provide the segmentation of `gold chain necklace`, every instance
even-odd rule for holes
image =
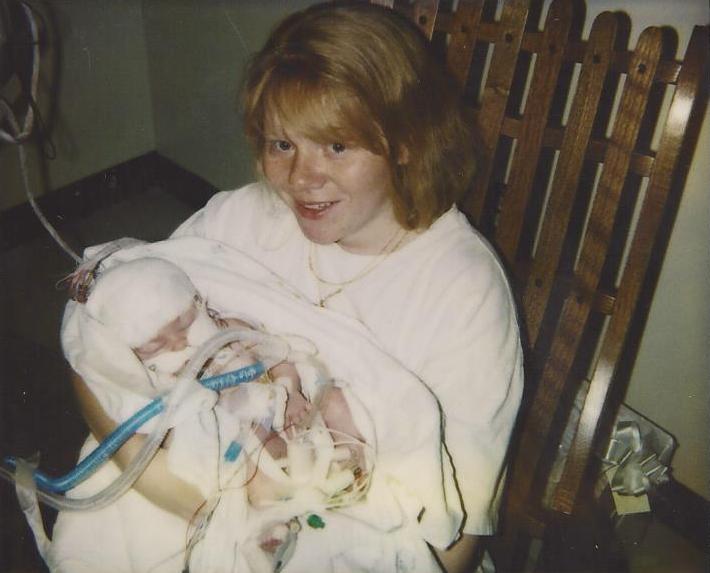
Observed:
[[[409,232],[403,229],[398,229],[387,242],[373,259],[352,277],[343,281],[332,281],[322,278],[316,269],[315,258],[315,243],[310,244],[308,261],[309,265],[309,269],[311,273],[317,281],[318,293],[319,300],[318,305],[325,309],[325,303],[330,299],[341,293],[347,286],[363,278],[371,272],[393,252],[398,249]],[[322,285],[337,287],[335,290],[325,296],[322,296],[321,289]]]

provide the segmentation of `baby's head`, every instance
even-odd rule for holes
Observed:
[[[122,342],[134,350],[139,359],[152,369],[164,372],[175,373],[190,357],[194,349],[217,332],[217,326],[207,312],[206,306],[187,274],[174,264],[159,258],[146,257],[116,265],[99,275],[86,303],[87,312],[111,331]]]

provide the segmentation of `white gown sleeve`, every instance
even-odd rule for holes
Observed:
[[[505,465],[509,439],[516,419],[523,386],[522,353],[514,304],[502,272],[494,262],[489,269],[479,269],[475,277],[464,273],[450,283],[441,300],[448,301],[432,323],[425,326],[433,333],[428,339],[430,346],[421,365],[420,374],[438,397],[443,412],[445,441],[452,460],[467,516],[463,531],[470,534],[487,535],[495,532],[501,491],[505,475]]]

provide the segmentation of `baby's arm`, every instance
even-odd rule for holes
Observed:
[[[275,480],[264,471],[262,466],[267,463],[272,464],[271,473],[282,471],[278,468],[279,460],[287,456],[287,443],[282,437],[258,424],[253,429],[263,446],[263,451],[259,450],[247,454],[247,471],[249,478],[247,485],[248,499],[254,507],[268,505],[280,499],[286,499],[292,496],[292,488],[285,482]]]

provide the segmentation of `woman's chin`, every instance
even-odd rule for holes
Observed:
[[[304,236],[311,242],[321,245],[326,245],[334,243],[341,238],[331,230],[318,228],[308,222],[303,222],[299,219],[299,225]]]

